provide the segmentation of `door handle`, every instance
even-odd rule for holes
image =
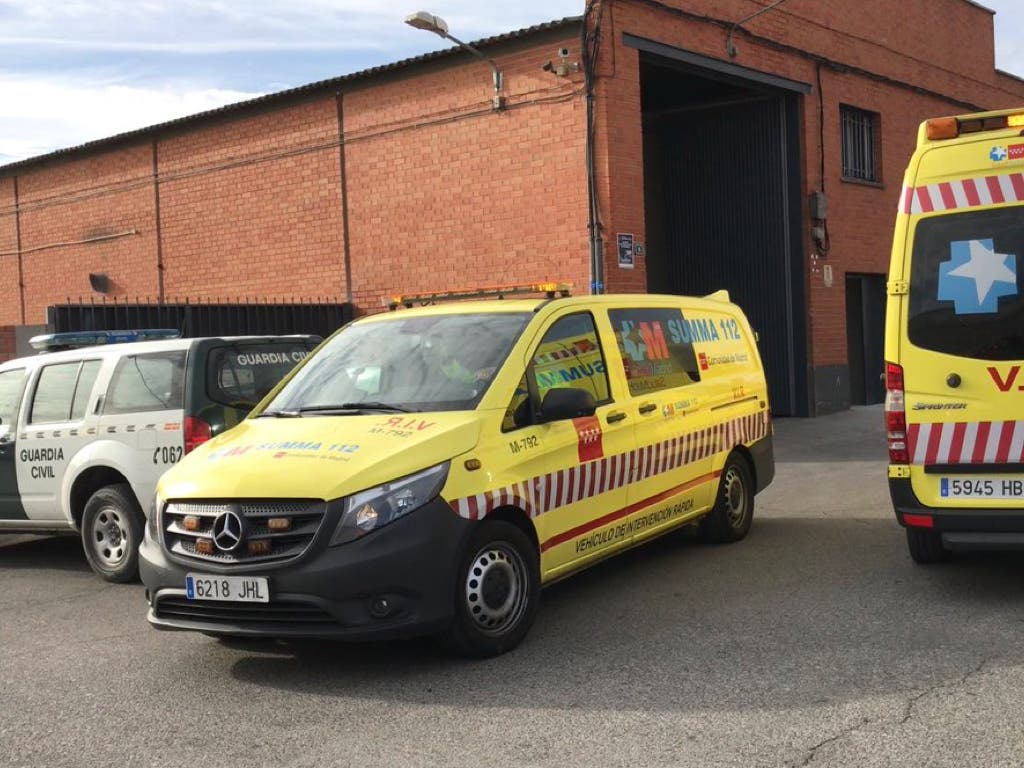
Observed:
[[[612,412],[607,415],[607,421],[609,424],[618,422],[623,420],[627,418],[627,414],[621,410],[616,412]]]
[[[654,403],[645,403],[640,405],[638,409],[640,414],[646,414],[656,410],[658,406]]]

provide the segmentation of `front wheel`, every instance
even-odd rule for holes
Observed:
[[[102,487],[92,495],[85,506],[81,526],[81,531],[85,554],[90,565],[97,574],[109,582],[123,583],[135,580],[138,574],[138,551],[144,529],[143,514],[130,487],[126,483]]]
[[[751,472],[745,460],[733,453],[728,459],[723,469],[714,507],[701,523],[700,532],[705,540],[716,543],[727,543],[742,540],[747,534],[751,526],[754,508],[754,493]]]
[[[445,644],[462,655],[481,658],[499,655],[517,646],[525,636],[533,622],[539,605],[540,582],[538,555],[532,542],[517,526],[501,521],[483,521],[469,539],[457,575],[453,623],[443,637]]]

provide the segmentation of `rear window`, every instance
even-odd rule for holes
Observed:
[[[309,351],[302,343],[263,343],[218,347],[212,350],[208,358],[208,395],[214,402],[229,406],[251,408],[256,404],[300,362],[308,355]]]
[[[1020,205],[1008,208],[941,215],[919,221],[915,233],[910,282],[908,334],[910,342],[921,348],[959,356],[987,360],[1014,360],[1024,358],[1024,296],[1022,290],[1021,266],[1024,259],[1024,212]]]

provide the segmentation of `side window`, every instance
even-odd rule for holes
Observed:
[[[25,378],[25,369],[14,369],[0,373],[0,430],[6,427],[14,430],[16,422]]]
[[[102,364],[101,360],[90,360],[82,363],[75,391],[72,405],[71,420],[76,421],[81,420],[85,417],[91,393]]]
[[[689,326],[680,310],[664,308],[610,310],[609,314],[621,355],[630,393],[634,396],[693,383],[700,380],[699,369],[691,341]]]
[[[591,393],[598,404],[610,402],[610,391],[606,364],[592,315],[588,313],[578,313],[559,319],[549,329],[535,351],[527,373],[521,381],[503,419],[503,430],[515,429],[533,422],[529,407],[529,391],[531,384],[541,402],[547,391],[556,387],[585,389]]]
[[[119,361],[113,375],[104,409],[104,413],[115,414],[183,408],[185,351],[174,351],[128,356]]]
[[[51,365],[42,368],[33,397],[29,422],[33,424],[58,423],[71,421],[71,413],[81,362],[75,362]]]

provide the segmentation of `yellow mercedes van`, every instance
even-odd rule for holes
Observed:
[[[709,541],[737,541],[751,526],[755,495],[773,479],[774,467],[767,390],[754,334],[741,310],[722,292],[703,299],[643,295],[565,297],[548,285],[549,298],[465,301],[395,311],[359,319],[330,338],[235,429],[202,445],[163,477],[149,519],[139,565],[150,605],[149,620],[156,628],[194,630],[218,636],[324,637],[353,638],[439,633],[459,652],[484,657],[515,647],[534,619],[542,585],[684,524],[696,524]]]
[[[885,349],[887,386],[886,405],[890,491],[897,518],[905,528],[910,554],[917,563],[934,563],[961,549],[1024,549],[1024,315],[1024,108],[928,120],[920,126],[917,147],[907,170],[896,223],[888,288]]]

